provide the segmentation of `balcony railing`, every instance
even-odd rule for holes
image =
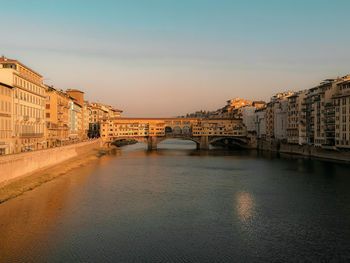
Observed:
[[[43,137],[44,135],[44,133],[20,133],[19,136],[25,138],[33,137],[36,138]]]

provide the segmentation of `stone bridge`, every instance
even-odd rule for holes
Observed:
[[[116,141],[124,139],[134,139],[140,141],[146,142],[149,150],[156,149],[159,142],[169,139],[178,138],[190,140],[196,143],[198,149],[209,149],[209,145],[216,141],[229,139],[239,145],[246,146],[251,142],[247,136],[247,132],[245,127],[240,120],[203,120],[192,118],[114,118],[112,119],[106,119],[101,122],[101,137],[104,143],[108,145]]]

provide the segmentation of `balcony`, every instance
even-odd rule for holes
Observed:
[[[328,116],[335,116],[335,111],[331,111],[329,112],[325,112],[325,115]]]
[[[28,121],[29,120],[29,116],[28,115],[24,115],[23,118],[24,121]]]
[[[44,136],[44,133],[20,133],[19,136],[23,138],[39,138]]]
[[[335,120],[333,119],[326,119],[324,120],[326,124],[335,124]]]

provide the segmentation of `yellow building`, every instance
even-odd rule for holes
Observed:
[[[60,90],[57,90],[52,87],[47,86],[46,95],[47,96],[46,103],[46,133],[47,145],[48,147],[64,145],[69,139],[69,99],[70,99],[69,95],[64,92]]]
[[[13,126],[12,127],[13,121],[13,116],[12,112],[13,102],[13,87],[6,84],[0,82],[0,155],[13,153]]]
[[[113,118],[121,118],[121,115],[123,111],[119,109],[112,108],[111,111],[110,116]]]
[[[0,82],[13,87],[13,120],[14,152],[18,152],[45,148],[46,143],[44,134],[45,132],[45,88],[42,82],[42,76],[16,60],[8,59],[3,56],[0,59]]]
[[[85,139],[88,135],[89,131],[89,124],[91,113],[91,109],[88,101],[84,101],[83,110],[83,121],[84,137]]]
[[[223,108],[222,113],[220,117],[222,118],[233,119],[242,119],[242,108],[248,106],[252,105],[253,102],[251,101],[239,98],[235,98],[227,101],[227,105]]]
[[[105,106],[99,103],[91,103],[91,107],[90,105],[91,110],[90,123],[98,123],[102,121],[104,119],[108,118],[108,112],[107,108],[103,107]]]
[[[193,124],[192,129],[193,136],[247,136],[247,131],[245,126],[242,122],[241,120],[224,120],[218,119],[220,120],[200,120]]]
[[[239,137],[243,136],[247,136],[247,131],[241,120],[225,120],[221,119],[215,120],[201,120],[197,119],[175,118],[117,118],[113,119],[106,119],[101,121],[101,135],[104,140],[110,137],[118,137],[122,138],[133,137],[154,137],[156,136],[160,137],[170,135],[192,136],[235,136]]]

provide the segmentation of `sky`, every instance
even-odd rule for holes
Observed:
[[[349,17],[350,1],[346,0],[263,0],[212,0],[127,0],[99,1],[81,0],[40,1],[0,0],[2,22],[0,28],[2,35],[0,43],[0,54],[20,61],[44,76],[44,82],[58,89],[79,89],[85,92],[85,98],[91,102],[101,102],[123,110],[126,117],[172,117],[200,110],[214,110],[224,106],[229,98],[239,97],[252,100],[268,100],[275,93],[288,90],[295,91],[307,89],[315,86],[324,79],[350,74],[350,50]]]

